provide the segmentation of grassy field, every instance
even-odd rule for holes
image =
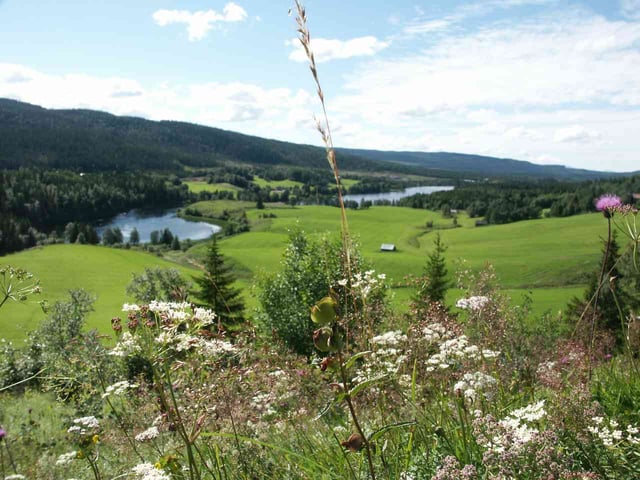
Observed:
[[[348,211],[350,228],[364,255],[378,272],[384,272],[393,287],[392,305],[404,311],[413,291],[405,286],[405,276],[420,274],[433,242],[435,231],[440,232],[448,249],[445,254],[452,278],[463,261],[465,269],[480,270],[487,262],[493,265],[505,293],[517,302],[526,294],[533,299],[533,313],[556,312],[564,307],[568,299],[583,292],[586,276],[596,268],[600,257],[601,236],[606,228],[602,216],[596,214],[521,222],[499,226],[474,227],[474,221],[463,215],[458,216],[459,228],[452,228],[452,219],[443,217],[437,212],[395,207],[373,207],[367,210]],[[45,297],[51,302],[63,298],[69,288],[84,288],[99,295],[95,312],[89,317],[89,326],[108,331],[109,318],[119,314],[121,304],[127,300],[124,291],[132,272],[140,272],[147,266],[177,267],[188,277],[198,272],[186,266],[189,260],[197,262],[205,256],[206,244],[200,243],[191,248],[183,258],[175,258],[182,266],[142,252],[76,245],[56,245],[22,252],[4,257],[1,261],[27,269],[41,279]],[[247,209],[247,214],[253,224],[251,232],[223,239],[220,243],[221,251],[234,268],[250,309],[257,306],[256,295],[251,290],[256,276],[278,270],[289,232],[295,227],[315,236],[329,232],[338,236],[339,209],[315,206],[256,209],[253,202],[214,201],[194,204],[209,216],[219,215],[223,210]],[[43,317],[36,303],[28,305],[10,305],[0,311],[2,326],[0,337],[19,338]],[[379,252],[380,243],[395,243],[398,252]],[[448,299],[452,305],[462,293],[452,289]],[[265,213],[274,214],[276,218],[262,218]],[[426,228],[427,222],[433,222],[433,228]]]
[[[395,286],[393,304],[402,310],[412,293],[410,289],[402,287],[406,275],[420,275],[427,255],[432,247],[435,231],[439,232],[448,248],[446,255],[451,274],[459,270],[464,261],[464,269],[481,270],[488,262],[493,265],[505,293],[518,302],[526,294],[533,299],[532,311],[536,315],[547,311],[556,312],[566,305],[567,300],[583,291],[586,277],[596,268],[600,257],[601,237],[605,227],[602,217],[596,214],[521,222],[500,226],[474,227],[474,221],[463,215],[458,216],[459,228],[451,228],[453,220],[444,218],[438,212],[392,207],[374,207],[368,210],[348,211],[351,233],[358,242],[365,258],[371,261],[377,271],[386,273],[391,284]],[[274,213],[277,217],[268,220],[260,219],[260,231],[254,231],[225,239],[221,243],[221,250],[236,266],[241,282],[248,286],[255,276],[278,269],[289,230],[299,228],[310,234],[329,232],[338,233],[339,210],[329,207],[306,206],[308,207],[249,210],[247,215],[253,220],[263,213]],[[394,243],[399,251],[391,253],[379,251],[380,243]],[[197,258],[204,253],[203,247],[197,246],[189,252]],[[436,230],[426,228],[427,221],[432,221]],[[255,296],[250,296],[248,304],[255,305]],[[454,303],[456,298],[450,298],[450,303]]]
[[[195,269],[190,269],[170,263],[154,255],[143,252],[94,246],[75,245],[54,245],[33,249],[4,257],[0,261],[20,267],[34,274],[41,282],[43,294],[30,298],[27,304],[7,303],[0,311],[0,337],[11,339],[21,339],[28,330],[35,328],[44,315],[37,302],[46,299],[51,303],[65,298],[68,290],[82,288],[96,295],[95,311],[88,316],[88,327],[108,333],[110,329],[110,318],[121,314],[122,304],[129,300],[125,294],[125,288],[131,279],[133,272],[140,273],[147,267],[157,266],[178,268],[187,279],[199,272]]]
[[[186,181],[182,183],[187,185],[190,191],[194,193],[199,193],[202,191],[212,192],[221,191],[228,191],[235,192],[240,191],[243,189],[237,186],[227,183],[215,183],[211,184],[204,181]]]
[[[254,176],[253,182],[257,185],[262,188],[268,187],[269,188],[277,188],[296,187],[294,186],[302,187],[304,183],[288,179],[280,180],[269,180],[262,178],[258,176]]]
[[[440,232],[448,249],[446,253],[450,271],[454,271],[460,259],[464,259],[468,268],[475,270],[481,269],[487,261],[493,264],[503,286],[510,289],[547,288],[570,285],[581,285],[585,283],[585,276],[595,268],[600,256],[600,235],[605,227],[601,216],[596,214],[554,219],[544,219],[497,226],[473,227],[473,220],[463,216],[458,217],[459,228],[451,228],[453,220],[444,218],[437,212],[395,207],[374,207],[369,210],[348,211],[351,234],[358,242],[365,257],[372,261],[377,270],[386,273],[392,282],[400,284],[406,275],[420,273],[426,256],[431,249],[435,232]],[[261,223],[261,231],[247,233],[226,239],[221,244],[223,252],[254,273],[272,270],[278,263],[290,229],[297,227],[310,234],[329,232],[338,233],[339,210],[329,207],[307,206],[307,207],[249,210],[248,217],[255,220],[260,213],[274,213],[277,217]],[[397,248],[397,252],[379,252],[380,243],[394,243]],[[435,229],[426,228],[426,221],[432,221]]]

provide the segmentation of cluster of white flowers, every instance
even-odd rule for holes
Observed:
[[[77,418],[73,420],[74,425],[68,428],[68,433],[72,433],[80,435],[87,435],[95,433],[99,431],[100,427],[99,422],[96,417],[92,416],[83,417]]]
[[[471,296],[473,297],[459,299],[456,303],[456,307],[467,310],[474,311],[478,311],[485,307],[488,302],[489,302],[489,298],[485,296]]]
[[[453,388],[454,393],[463,395],[466,400],[471,403],[475,402],[480,391],[486,399],[491,399],[493,395],[493,389],[497,384],[497,380],[493,377],[482,372],[465,373],[461,380],[456,383]]]
[[[176,342],[174,346],[175,350],[179,352],[189,350],[200,345],[202,338],[190,334],[184,333],[180,333],[175,335],[173,339]]]
[[[423,338],[430,344],[438,343],[439,342],[452,337],[453,336],[451,332],[447,330],[445,326],[439,323],[432,323],[425,326],[422,330]]]
[[[229,342],[222,340],[217,339],[207,340],[202,339],[199,346],[202,354],[206,356],[219,356],[225,354],[233,353],[238,351],[237,347]]]
[[[375,275],[375,270],[368,270],[363,274],[359,272],[354,275],[351,281],[351,287],[354,292],[364,298],[368,297],[372,290],[378,287],[382,286],[383,281],[386,279],[386,275],[382,273],[382,274]],[[348,279],[342,279],[337,282],[338,286],[346,287],[349,283]]]
[[[371,343],[379,348],[369,354],[366,361],[358,370],[353,380],[354,383],[360,383],[380,375],[393,375],[397,373],[407,357],[405,348],[404,347],[407,341],[407,336],[399,330],[397,331],[390,331],[372,338]]]
[[[482,350],[477,346],[469,343],[468,339],[464,334],[444,341],[439,346],[439,352],[432,355],[427,359],[427,371],[431,372],[437,369],[444,370],[463,361],[494,358],[498,356],[499,352],[486,349]]]
[[[251,403],[262,416],[274,415],[276,411],[273,407],[275,400],[275,395],[272,393],[260,393],[252,397]]]
[[[122,307],[122,311],[127,313],[131,312],[135,312],[140,310],[140,306],[139,306],[136,304],[128,304],[124,303]]]
[[[515,410],[507,417],[499,422],[499,424],[505,432],[503,435],[496,435],[483,445],[493,452],[501,453],[508,449],[514,451],[518,451],[525,445],[530,442],[539,431],[528,423],[542,419],[546,414],[544,407],[545,400],[542,400],[534,404]]]
[[[155,339],[156,343],[174,348],[177,352],[188,351],[193,349],[208,357],[218,356],[229,353],[233,353],[237,351],[237,347],[229,342],[218,339],[208,339],[186,333],[175,334],[171,329],[170,331],[163,331],[158,334]]]
[[[399,330],[397,331],[389,331],[383,334],[376,336],[371,339],[371,343],[378,345],[385,346],[390,346],[395,347],[405,343],[408,337]]]
[[[56,465],[59,466],[64,466],[68,465],[77,458],[78,454],[77,450],[71,452],[60,455],[56,461]]]
[[[136,480],[171,480],[170,476],[162,470],[158,469],[153,464],[147,463],[139,464],[132,468],[132,472],[135,476]]]
[[[193,318],[199,322],[199,324],[203,326],[212,324],[215,320],[216,316],[214,312],[208,309],[197,307],[193,310]]]
[[[153,300],[149,305],[149,310],[154,313],[170,315],[170,312],[177,311],[183,311],[190,307],[190,304],[186,302],[166,302]]]
[[[160,433],[158,427],[156,426],[151,426],[151,427],[142,432],[135,436],[135,440],[139,442],[144,442],[149,441],[158,437]]]
[[[4,477],[4,480],[26,480],[26,478],[24,475],[20,474],[14,474]]]
[[[141,347],[138,344],[133,336],[130,332],[123,332],[118,342],[114,348],[108,353],[113,356],[123,357],[127,357],[133,354],[141,351]]]
[[[136,384],[132,384],[125,380],[126,381],[121,381],[109,386],[105,389],[105,393],[102,396],[103,399],[111,395],[119,396],[125,393],[129,389],[133,389],[139,386]]]
[[[593,417],[592,420],[593,425],[588,427],[589,432],[596,436],[605,446],[610,447],[625,441],[633,445],[640,445],[640,438],[639,434],[640,430],[637,426],[629,425],[624,430],[620,428],[620,426],[617,421],[613,420],[606,422],[603,417]]]
[[[520,421],[533,422],[541,419],[547,414],[544,408],[545,400],[540,401],[535,403],[513,411],[511,412],[510,417]]]

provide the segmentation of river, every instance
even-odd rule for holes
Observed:
[[[141,243],[150,242],[150,235],[152,231],[160,231],[168,227],[173,234],[178,236],[180,240],[189,239],[195,240],[208,239],[212,234],[221,230],[220,226],[204,222],[198,222],[188,221],[178,217],[176,208],[169,210],[149,212],[138,210],[132,210],[128,212],[120,214],[115,217],[108,223],[97,228],[98,235],[101,235],[105,228],[113,228],[118,227],[122,231],[125,241],[128,241],[130,234],[134,227],[138,230]]]
[[[417,187],[410,187],[406,188],[402,191],[398,191],[378,193],[345,195],[344,200],[349,200],[354,201],[360,204],[362,200],[366,201],[370,201],[374,203],[378,200],[387,200],[392,202],[402,198],[421,193],[424,194],[429,194],[440,191],[447,191],[452,190],[456,187],[450,186],[419,186]]]

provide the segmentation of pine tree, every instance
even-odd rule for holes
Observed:
[[[598,314],[598,325],[618,334],[621,329],[620,312],[625,318],[628,313],[628,306],[630,300],[626,291],[615,286],[626,281],[624,275],[618,268],[620,254],[616,236],[614,231],[609,247],[604,269],[605,275],[596,301],[595,295],[598,288],[602,266],[607,248],[605,239],[602,251],[603,255],[598,267],[591,276],[588,287],[585,291],[582,298],[573,297],[567,307],[567,317],[575,323],[579,321],[586,308],[589,315]],[[617,309],[619,304],[621,312]]]
[[[218,251],[217,236],[213,235],[204,264],[204,277],[194,279],[201,290],[195,294],[205,307],[212,309],[218,317],[219,324],[227,328],[232,328],[244,321],[244,304],[240,296],[240,290],[231,287],[235,279],[231,272],[231,267],[225,265],[223,255]]]
[[[448,272],[445,263],[444,253],[448,248],[442,243],[440,234],[437,232],[434,242],[434,248],[427,258],[423,273],[423,284],[419,287],[415,301],[419,305],[424,305],[433,302],[444,302],[446,292],[449,286],[449,282],[446,278]]]

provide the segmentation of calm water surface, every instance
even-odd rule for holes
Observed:
[[[125,241],[127,241],[134,227],[139,231],[141,243],[149,242],[151,231],[158,231],[169,228],[173,234],[178,236],[180,240],[189,238],[193,240],[208,239],[212,234],[221,230],[220,226],[203,222],[196,222],[188,221],[178,217],[176,209],[157,212],[145,212],[138,210],[134,210],[120,214],[115,217],[108,223],[96,229],[101,236],[103,230],[108,227],[112,228],[117,227],[122,231]]]
[[[384,200],[395,201],[400,199],[406,197],[420,193],[424,194],[428,194],[440,191],[446,191],[453,190],[454,186],[420,186],[418,187],[410,187],[400,191],[366,194],[361,194],[345,195],[343,199],[355,201],[360,204],[362,200],[374,202],[378,200]]]

